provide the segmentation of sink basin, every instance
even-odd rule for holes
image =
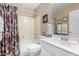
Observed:
[[[76,44],[71,42],[62,40],[58,40],[58,43],[64,46],[70,46],[68,47],[76,46]]]
[[[50,43],[54,42],[54,44],[58,44],[57,43],[62,46],[69,47],[76,47],[77,46],[78,48],[78,44],[74,42],[69,40],[65,41],[66,40],[61,40],[61,37],[55,37],[47,38],[45,37],[41,39],[45,40],[43,41],[52,42]]]

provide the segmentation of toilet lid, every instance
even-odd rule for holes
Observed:
[[[21,50],[21,52],[19,53],[23,54],[27,52],[28,53],[32,52],[30,53],[35,52],[36,52],[40,50],[41,49],[41,45],[31,42],[26,44],[21,44],[20,48]]]
[[[40,45],[35,43],[30,43],[32,44],[27,44],[27,49],[33,50],[36,49],[40,49],[42,47]]]

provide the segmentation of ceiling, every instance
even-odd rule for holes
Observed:
[[[53,12],[56,13],[57,13],[61,11],[66,7],[70,5],[72,5],[72,3],[54,3],[53,6]]]
[[[53,4],[53,11],[56,12],[57,12],[63,9],[64,5],[65,4],[55,3],[57,4]]]
[[[39,3],[12,3],[10,4],[18,7],[18,9],[22,9],[30,11],[32,11],[39,5],[41,4]]]

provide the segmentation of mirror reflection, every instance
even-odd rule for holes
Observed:
[[[58,19],[54,18],[55,21],[54,26],[54,34],[61,35],[68,35],[69,31],[69,30],[68,26],[69,28],[68,21],[68,17],[63,17],[62,19]]]

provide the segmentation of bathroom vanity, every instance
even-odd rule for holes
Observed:
[[[40,42],[40,43],[44,49],[45,49],[51,53],[52,55],[59,56],[79,56],[79,26],[78,28],[79,22],[79,10],[74,10],[76,11],[69,12],[69,16],[67,17],[65,17],[61,19],[57,20],[56,18],[52,20],[54,20],[54,32],[53,36],[48,38],[49,37],[46,37],[42,36]],[[61,36],[67,36],[68,36],[67,40],[64,39],[64,37]],[[55,38],[54,35],[57,35]],[[57,37],[60,35],[61,37]]]
[[[70,42],[65,42],[67,41],[60,40],[60,38],[53,37],[49,38],[46,37],[42,38],[41,37],[40,43],[44,49],[45,49],[51,53],[52,55],[59,56],[78,56],[79,54],[79,46],[77,46],[74,44]]]

